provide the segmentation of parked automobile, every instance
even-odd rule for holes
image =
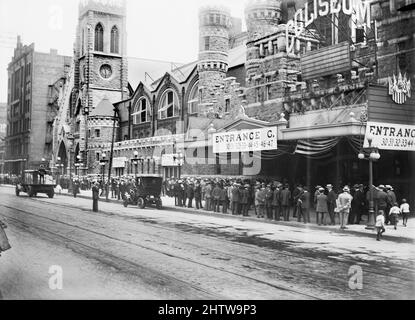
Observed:
[[[160,197],[163,179],[161,176],[155,175],[141,175],[136,177],[136,187],[126,192],[123,196],[123,204],[126,208],[129,205],[135,205],[142,209],[150,205],[155,205],[157,209],[162,209],[162,201]]]

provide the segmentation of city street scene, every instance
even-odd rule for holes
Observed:
[[[104,0],[54,1],[0,0],[0,300],[396,300],[414,300],[415,292],[415,0],[195,0],[156,1]],[[190,316],[191,310],[171,309],[165,304],[157,314]],[[243,306],[243,314],[256,314],[256,305]],[[24,6],[28,16],[18,19]]]

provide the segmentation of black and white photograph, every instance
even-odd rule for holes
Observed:
[[[260,301],[349,300],[414,300],[415,290],[415,0],[24,0],[0,0],[0,300],[156,301],[150,319],[160,319],[234,315],[254,316],[260,312]],[[198,300],[199,307],[179,304]]]

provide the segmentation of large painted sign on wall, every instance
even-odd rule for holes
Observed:
[[[415,125],[407,125],[386,123],[374,122],[368,122],[367,124],[364,144],[364,148],[369,146],[368,140],[368,136],[372,138],[372,145],[384,150],[394,150],[411,151],[415,151]]]
[[[273,150],[277,149],[277,127],[271,127],[267,128],[262,128],[219,133],[213,134],[212,142],[213,146],[213,152],[216,153],[241,152],[260,151],[265,150]]]
[[[352,27],[356,28],[358,26],[365,25],[370,28],[371,17],[370,6],[371,0],[313,0],[313,2],[306,2],[304,8],[301,8],[296,11],[293,19],[288,21],[286,25],[286,32],[287,52],[292,52],[294,48],[296,41],[301,35],[307,27],[320,17],[326,16],[330,14],[336,14],[342,12],[346,15],[350,15],[356,23],[352,23]]]

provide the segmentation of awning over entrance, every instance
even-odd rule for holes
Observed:
[[[314,126],[281,129],[282,135],[277,138],[280,140],[293,140],[310,139],[330,137],[352,136],[363,135],[365,134],[366,125],[356,121],[356,122],[333,124],[318,125]]]

